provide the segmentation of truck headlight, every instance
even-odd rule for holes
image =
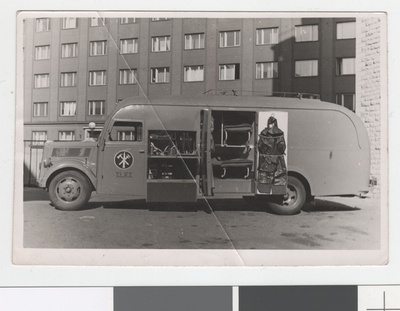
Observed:
[[[46,158],[43,162],[43,166],[44,168],[48,168],[48,167],[52,166],[51,159],[52,158]]]

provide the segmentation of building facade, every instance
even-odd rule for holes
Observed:
[[[237,18],[223,19],[199,18],[38,18],[24,20],[24,140],[80,140],[99,132],[106,118],[117,102],[131,96],[196,95],[214,91],[229,92],[240,95],[281,95],[287,92],[314,94],[322,100],[332,102],[356,111],[356,18]],[[97,124],[92,133],[88,125],[91,121]]]

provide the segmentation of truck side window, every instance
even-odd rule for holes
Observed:
[[[123,121],[115,121],[109,136],[108,140],[111,141],[142,141],[143,137],[142,138],[143,128],[143,123],[141,122]]]

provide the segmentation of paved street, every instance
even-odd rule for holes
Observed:
[[[327,249],[337,250],[376,249],[380,247],[380,214],[379,199],[335,198],[317,199],[315,206],[310,206],[299,214],[292,216],[277,216],[263,208],[249,205],[242,200],[210,200],[211,207],[204,202],[196,204],[147,204],[143,201],[124,200],[121,197],[117,203],[113,198],[93,195],[86,210],[74,212],[59,211],[50,205],[46,192],[40,189],[26,188],[24,192],[24,247],[35,248],[92,248],[161,249]]]

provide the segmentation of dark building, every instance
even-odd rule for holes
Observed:
[[[276,95],[283,96],[289,92],[299,93],[342,105],[355,111],[356,35],[356,18],[237,18],[223,19],[201,18],[49,18],[32,18],[24,20],[24,140],[81,140],[89,135],[89,122],[96,122],[95,132],[100,130],[107,116],[118,101],[134,95],[195,95],[211,92],[228,92],[240,95]]]

